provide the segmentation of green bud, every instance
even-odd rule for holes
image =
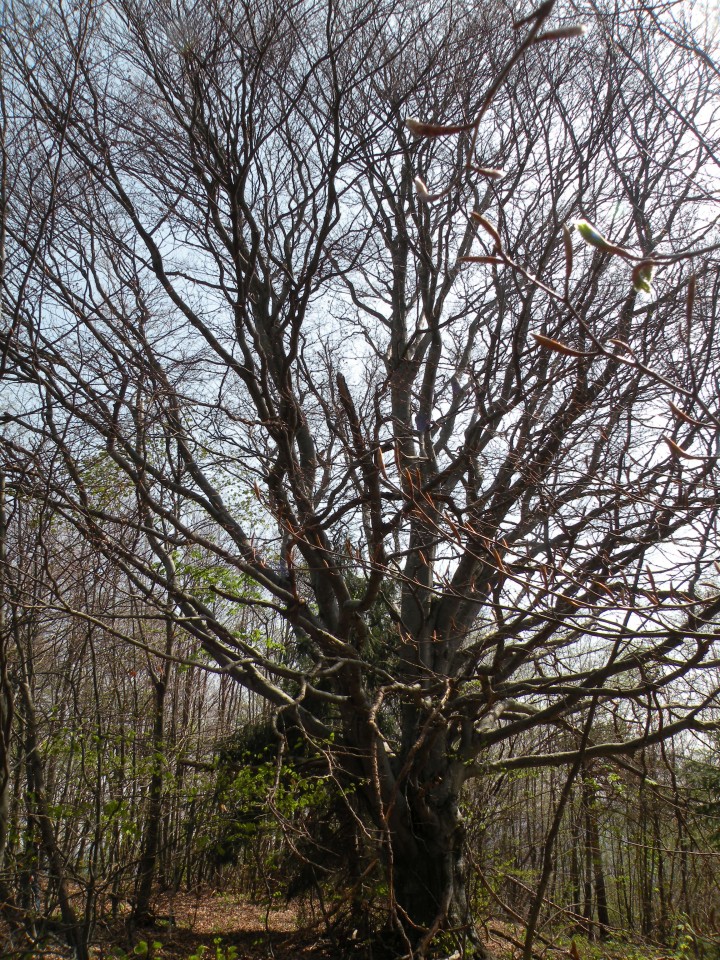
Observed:
[[[652,281],[655,270],[655,263],[651,261],[642,261],[633,269],[632,276],[632,281],[633,289],[637,292],[652,293]]]
[[[575,225],[583,240],[590,245],[606,252],[615,253],[618,248],[607,240],[602,235],[593,224],[584,219],[577,220]]]

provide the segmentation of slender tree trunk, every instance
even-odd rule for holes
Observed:
[[[28,789],[35,818],[39,829],[41,843],[57,888],[58,899],[67,943],[74,950],[77,960],[89,960],[89,954],[82,927],[72,904],[66,869],[63,856],[57,844],[48,805],[43,765],[37,742],[37,729],[35,709],[29,685],[25,679],[19,686],[22,698],[25,730],[25,746],[28,776]]]
[[[607,891],[598,824],[598,806],[595,787],[588,775],[584,772],[582,793],[585,810],[586,836],[586,886],[585,915],[588,921],[592,921],[593,907],[592,889],[594,885],[594,901],[597,911],[599,939],[603,939],[607,936],[609,924],[609,914],[607,898]]]
[[[641,899],[640,907],[641,913],[641,928],[643,936],[651,937],[653,933],[654,919],[653,891],[655,884],[654,853],[652,849],[648,828],[649,806],[646,799],[644,778],[640,785],[639,800],[640,828],[639,833],[642,871],[639,880]]]
[[[11,813],[12,773],[10,764],[14,711],[14,698],[8,670],[9,641],[7,604],[9,583],[7,574],[6,553],[6,534],[5,477],[0,473],[0,914],[14,932],[22,929],[23,912],[17,905],[8,881],[6,859]]]
[[[658,874],[656,887],[658,899],[659,913],[657,929],[658,938],[663,944],[668,941],[670,922],[668,912],[666,881],[665,856],[663,848],[663,839],[660,818],[656,808],[653,813],[653,822],[657,855]]]
[[[581,914],[582,902],[581,874],[579,853],[582,849],[582,806],[579,815],[572,826],[571,865],[572,909],[577,916]],[[579,933],[587,934],[587,926],[578,920],[577,929]]]
[[[133,914],[134,923],[142,925],[151,920],[150,904],[159,848],[163,777],[162,772],[162,741],[163,727],[162,714],[164,698],[164,684],[154,684],[154,694],[155,702],[152,745],[153,753],[152,769],[148,792],[148,801],[142,849],[138,867],[135,902]]]
[[[12,693],[7,670],[7,655],[9,644],[7,633],[6,609],[7,595],[5,474],[0,472],[0,889],[5,886],[4,875],[4,865],[8,834],[10,807],[10,737],[12,725],[13,707]],[[5,140],[4,78],[2,62],[0,58],[0,95],[2,107],[0,111],[0,286],[4,286],[5,271],[6,190],[7,186]],[[3,326],[2,308],[0,304],[0,326]]]
[[[133,913],[133,921],[141,926],[153,919],[150,905],[158,858],[161,827],[162,808],[163,772],[164,758],[163,754],[164,714],[164,705],[166,686],[164,675],[153,680],[154,694],[154,706],[152,748],[152,769],[148,792],[148,802],[142,848],[137,875],[135,903]]]
[[[148,804],[142,848],[137,875],[135,903],[133,913],[133,919],[136,924],[148,923],[152,918],[150,906],[153,884],[157,869],[162,822],[163,769],[166,761],[165,754],[164,721],[166,692],[168,684],[169,663],[166,659],[157,672],[151,669],[151,676],[154,694],[153,728],[152,735],[152,760],[151,775],[148,793]],[[173,649],[174,631],[170,617],[166,619],[165,652],[169,656]]]
[[[583,778],[583,804],[585,835],[584,840],[584,882],[583,913],[586,923],[587,936],[592,938],[593,928],[592,873],[592,839],[591,816],[585,780]]]
[[[7,586],[6,547],[5,478],[0,473],[0,884],[4,883],[5,854],[7,845],[10,810],[11,769],[10,764],[11,735],[14,704],[8,672],[8,643],[6,613],[6,590]]]
[[[592,825],[592,844],[594,879],[600,939],[604,939],[608,936],[609,920],[609,912],[607,898],[607,890],[599,836],[597,817],[593,815],[591,819]]]

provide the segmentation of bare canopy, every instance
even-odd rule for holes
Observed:
[[[397,930],[421,955],[438,929],[472,927],[462,873],[461,790],[467,779],[534,764],[560,764],[577,774],[582,757],[614,756],[712,722],[716,697],[715,622],[720,606],[715,580],[720,351],[715,213],[718,73],[681,23],[633,6],[571,12],[550,2],[517,24],[502,3],[429,6],[394,0],[289,3],[285,0],[131,0],[39,6],[10,0],[2,11],[3,119],[2,468],[14,497],[41,496],[123,571],[137,592],[194,637],[214,662],[275,707],[285,728],[303,732],[349,795],[385,866]],[[520,733],[548,728],[545,754],[517,754]],[[257,629],[238,629],[240,608],[251,608]],[[282,643],[266,638],[283,622]]]

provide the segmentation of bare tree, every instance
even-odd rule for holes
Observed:
[[[713,61],[661,14],[621,6],[573,15],[549,2],[516,24],[501,4],[431,10],[408,3],[181,2],[118,0],[48,9],[11,1],[3,12],[7,261],[3,299],[4,469],[15,496],[43,485],[49,504],[121,568],[136,592],[193,637],[227,674],[275,707],[279,729],[302,731],[348,794],[386,869],[394,921],[405,945],[422,955],[439,929],[452,929],[464,950],[478,949],[464,885],[461,791],[468,779],[535,765],[565,765],[573,775],[594,758],[617,756],[715,722],[714,623],[720,603],[710,572],[716,554],[718,386],[716,231],[710,214],[719,135],[714,113],[718,81]],[[283,648],[234,625],[238,605],[290,625]],[[511,755],[521,733],[547,726],[566,736],[566,749]],[[204,557],[202,585],[186,571],[196,556]],[[578,19],[594,27],[587,39],[576,37]]]

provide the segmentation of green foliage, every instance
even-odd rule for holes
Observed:
[[[205,847],[209,848],[218,863],[230,862],[236,858],[243,846],[277,829],[277,819],[294,822],[328,810],[333,786],[326,777],[304,772],[309,760],[298,738],[294,737],[289,755],[278,762],[278,736],[270,725],[260,725],[246,729],[222,745],[218,760],[218,775],[215,798],[216,830],[207,837]]]
[[[141,957],[145,960],[159,960],[162,956],[162,943],[155,940],[151,941],[139,940],[130,953],[126,952],[122,947],[115,947],[112,954],[116,960],[132,960],[133,957]]]
[[[676,929],[675,956],[680,960],[685,960],[696,955],[697,938],[689,919],[685,916],[681,916],[676,924],[675,931]]]
[[[218,561],[217,557],[210,555],[205,549],[195,548],[183,556],[178,555],[174,557],[177,575],[185,579],[188,591],[205,603],[210,604],[220,599],[227,601],[232,605],[228,613],[239,612],[241,605],[232,602],[235,598],[244,602],[259,596],[258,587],[248,576]]]
[[[711,842],[715,848],[720,848],[720,763],[718,755],[720,750],[720,742],[701,759],[691,760],[688,766],[688,775],[695,802],[699,813],[707,820],[707,833]]]
[[[200,945],[197,950],[188,956],[187,960],[238,960],[238,949],[233,945],[223,946],[222,937],[217,937],[213,939],[214,954],[210,954],[210,948],[205,945]]]
[[[597,942],[575,931],[570,938],[562,938],[557,942],[566,948],[572,957],[572,944],[574,944],[577,955],[583,960],[654,960],[657,953],[650,948],[637,945],[623,939],[614,939]]]
[[[717,960],[720,956],[720,944],[716,938],[711,938],[700,933],[695,927],[690,918],[684,914],[679,914],[676,920],[675,929],[674,956],[679,960]]]

